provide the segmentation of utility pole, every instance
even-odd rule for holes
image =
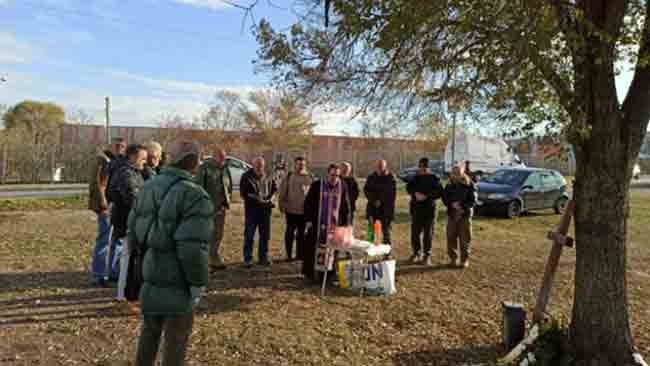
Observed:
[[[110,144],[111,140],[110,125],[110,101],[109,96],[105,97],[105,110],[106,118],[105,122],[106,134],[106,145]]]
[[[452,113],[452,140],[451,159],[452,167],[456,165],[455,158],[455,152],[456,126],[456,120],[457,112],[455,109]]]

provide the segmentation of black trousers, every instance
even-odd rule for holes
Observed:
[[[435,214],[431,214],[430,212],[419,212],[415,210],[412,215],[411,234],[411,240],[413,255],[418,255],[431,256]]]
[[[286,213],[286,220],[285,243],[286,254],[289,259],[293,257],[293,243],[295,238],[296,244],[296,257],[302,260],[304,257],[305,235],[305,216],[303,215]]]

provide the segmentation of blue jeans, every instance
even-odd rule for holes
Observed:
[[[110,221],[110,216],[106,213],[97,213],[97,235],[93,253],[92,266],[93,279],[96,281],[102,281],[108,273],[107,266],[107,257],[109,253],[109,245],[111,228]]]
[[[120,257],[116,257],[118,246],[122,249],[122,244],[119,238],[112,234],[110,246],[109,267],[107,272],[110,280],[117,281],[119,277],[119,273],[120,265],[119,263]]]
[[[252,262],[253,256],[253,245],[255,233],[259,228],[259,246],[258,257],[260,261],[267,259],[268,253],[268,244],[270,237],[271,215],[271,210],[257,210],[259,211],[246,210],[245,215],[244,248],[244,261],[248,263]]]

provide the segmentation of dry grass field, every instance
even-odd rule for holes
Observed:
[[[397,285],[398,293],[388,299],[381,297],[360,297],[355,293],[338,289],[330,290],[325,298],[319,297],[319,288],[307,284],[299,274],[299,263],[284,263],[283,235],[284,221],[278,212],[274,213],[271,253],[276,262],[270,270],[258,267],[248,270],[242,267],[243,211],[239,204],[230,213],[226,238],[222,246],[229,265],[228,269],[213,275],[201,309],[196,316],[188,357],[188,365],[451,365],[494,361],[503,351],[500,345],[500,305],[502,301],[520,302],[532,309],[550,246],[544,235],[560,221],[551,211],[526,215],[516,220],[478,217],[474,222],[473,254],[470,268],[463,270],[447,268],[443,248],[444,212],[439,212],[434,245],[434,266],[430,268],[405,263],[410,254],[408,209],[405,195],[401,196],[394,232],[394,253],[398,261]],[[84,209],[84,199],[0,201],[0,365],[130,365],[134,355],[139,323],[138,315],[126,306],[112,302],[115,289],[88,289],[90,257],[94,240],[95,224],[94,214]],[[628,284],[632,325],[639,351],[647,357],[650,353],[650,228],[650,191],[634,191],[630,224]],[[576,254],[569,248],[562,258],[551,297],[550,312],[561,320],[569,318],[573,297],[573,271]]]

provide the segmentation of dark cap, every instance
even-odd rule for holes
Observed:
[[[425,157],[424,157],[419,160],[419,166],[422,167],[428,167],[429,163],[429,159]]]

